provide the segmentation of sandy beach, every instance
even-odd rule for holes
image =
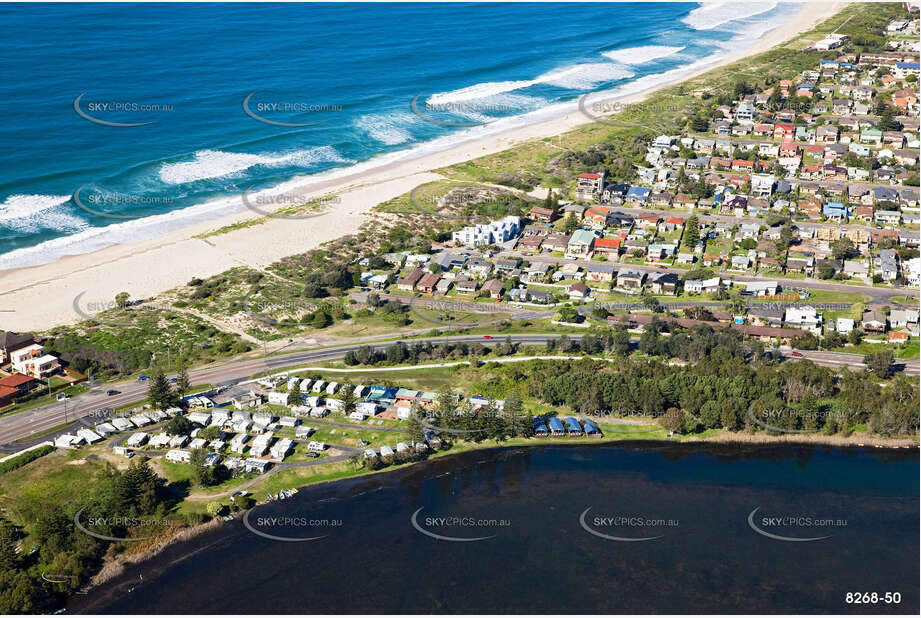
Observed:
[[[310,250],[328,241],[357,231],[375,205],[409,191],[418,185],[440,178],[432,170],[504,150],[523,142],[557,135],[592,120],[576,110],[556,119],[520,127],[482,139],[463,142],[443,151],[380,166],[365,165],[363,170],[333,178],[310,180],[298,190],[307,199],[333,194],[339,199],[325,214],[307,219],[269,219],[266,223],[202,239],[194,236],[258,215],[246,210],[171,231],[153,239],[111,246],[92,253],[67,257],[49,264],[0,272],[0,328],[7,330],[41,330],[82,319],[74,307],[74,298],[82,293],[81,306],[91,303],[110,303],[118,292],[127,292],[134,298],[150,298],[163,291],[184,284],[194,277],[207,277],[239,265],[261,268],[282,257]],[[750,47],[690,75],[685,75],[673,81],[680,81],[771,48],[808,29],[843,8],[845,2],[814,2],[805,4],[787,23],[766,33]],[[670,84],[662,84],[651,90],[615,99],[624,104],[639,102],[655,90]]]

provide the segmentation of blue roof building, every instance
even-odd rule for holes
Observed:
[[[626,200],[644,203],[646,202],[651,192],[651,189],[644,187],[633,185],[627,191],[626,196]]]
[[[842,219],[847,217],[847,209],[842,202],[830,202],[824,205],[822,212],[825,217],[836,218]]]
[[[566,434],[565,429],[562,422],[559,418],[555,417],[550,417],[548,420],[549,427],[552,435],[557,436],[562,436]]]
[[[593,437],[601,437],[602,433],[600,429],[592,420],[586,419],[582,419],[586,435]]]
[[[541,437],[549,435],[549,430],[544,420],[538,417],[534,417],[532,421],[534,433],[537,436]]]
[[[583,429],[578,420],[573,417],[567,417],[564,419],[566,424],[568,432],[570,436],[581,436],[583,433]]]

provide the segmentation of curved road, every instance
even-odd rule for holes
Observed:
[[[133,380],[114,383],[107,383],[67,401],[66,419],[64,404],[58,402],[23,412],[0,417],[0,446],[34,434],[44,432],[103,408],[118,408],[143,400],[147,395],[147,384]],[[194,384],[208,383],[217,386],[230,386],[259,373],[305,364],[340,359],[349,351],[356,351],[366,344],[381,351],[394,342],[372,342],[358,341],[351,344],[319,349],[303,350],[264,358],[229,360],[210,366],[190,371],[190,381]],[[793,351],[780,351],[784,357],[793,360],[805,358],[822,365],[838,367],[864,368],[862,355],[819,351],[796,351],[803,356],[793,356]],[[424,342],[435,344],[451,342],[481,343],[487,345],[503,342],[507,335],[495,334],[491,340],[486,340],[483,335],[463,335],[407,339],[407,343]],[[563,335],[549,334],[517,334],[509,336],[514,344],[544,344]],[[919,360],[898,361],[904,364],[899,368],[909,375],[919,375]],[[106,390],[118,390],[118,395],[106,396]],[[582,335],[570,334],[568,338],[578,341]]]

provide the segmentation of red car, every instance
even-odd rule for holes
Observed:
[[[489,340],[493,339],[493,336],[489,335],[483,335],[483,339]]]
[[[803,357],[803,354],[799,353],[800,352],[793,351],[792,353],[791,351],[791,356],[796,357]]]

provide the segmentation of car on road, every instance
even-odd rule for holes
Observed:
[[[120,391],[112,389],[106,391],[106,395],[109,396],[113,396],[121,393],[120,392]]]
[[[489,335],[483,335],[483,339],[488,340],[494,339],[493,338],[493,336]]]
[[[791,356],[796,357],[803,357],[803,354],[799,353],[800,352],[793,351],[792,353],[791,351]]]
[[[667,267],[663,265],[659,265],[657,268],[661,270],[667,270]]]
[[[169,379],[170,384],[171,383],[175,383],[178,382],[178,378],[177,377],[173,377]]]
[[[141,382],[145,381],[149,379],[149,376],[145,375],[139,375],[137,378],[138,383],[139,382]]]

